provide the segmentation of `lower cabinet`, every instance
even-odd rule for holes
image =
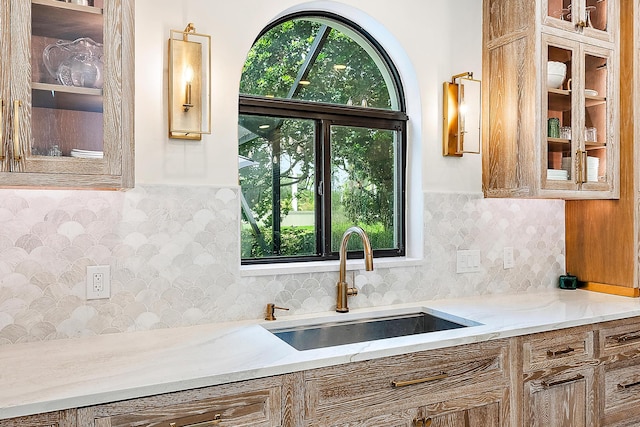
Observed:
[[[283,406],[283,396],[287,375],[243,382],[129,400],[103,405],[78,409],[78,427],[125,427],[136,426],[181,427],[229,426],[276,427],[284,425],[282,415],[286,410]]]
[[[6,420],[0,420],[0,427],[76,427],[77,424],[75,408],[70,410],[57,411],[24,417],[13,418]]]
[[[609,323],[599,330],[600,355],[602,362],[602,375],[603,379],[601,388],[602,402],[601,425],[616,427],[640,425],[640,323],[623,320]]]
[[[544,376],[534,379],[526,379],[524,383],[523,416],[525,426],[536,427],[595,427],[597,423],[595,403],[594,368],[582,368],[580,369],[564,369],[557,373]]]
[[[419,352],[304,371],[272,377],[134,399],[94,406],[9,419],[0,421],[0,427],[123,427],[128,426],[186,427],[232,426],[275,427],[468,427],[472,426],[493,427],[640,427],[640,317],[536,334]]]
[[[519,338],[521,345],[519,350],[522,354],[522,415],[521,425],[535,427],[594,427],[598,425],[597,406],[596,400],[597,392],[595,378],[598,361],[595,357],[594,338],[592,326],[524,336]]]
[[[482,420],[482,426],[509,426],[509,395],[510,373],[509,369],[510,353],[507,339],[422,352],[307,371],[303,373],[305,400],[303,426],[312,426],[468,426],[470,419]]]

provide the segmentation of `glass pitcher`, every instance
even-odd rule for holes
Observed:
[[[62,85],[71,86],[93,88],[102,88],[104,83],[103,74],[103,45],[94,41],[90,38],[85,37],[70,41],[59,40],[56,43],[47,45],[43,52],[43,58],[44,64],[51,76],[59,81]]]

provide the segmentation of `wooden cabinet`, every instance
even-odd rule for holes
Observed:
[[[625,320],[609,323],[599,330],[600,356],[603,363],[603,380],[601,386],[602,405],[601,426],[634,426],[640,424],[640,322],[630,322]]]
[[[151,425],[161,427],[211,426],[231,426],[274,427],[284,425],[296,425],[283,418],[283,413],[290,413],[283,405],[287,404],[286,375],[278,377],[248,381],[130,400],[86,408],[79,408],[78,413],[78,427],[126,427],[136,425]]]
[[[58,411],[22,417],[14,418],[6,420],[0,420],[0,426],[5,427],[76,427],[76,409],[69,409],[71,410]]]
[[[509,197],[587,199],[614,199],[619,197],[618,104],[619,85],[618,74],[618,1],[565,0],[484,0],[483,29],[483,189],[486,197]]]
[[[134,2],[130,0],[93,0],[86,6],[51,0],[1,0],[0,27],[2,40],[0,51],[0,187],[56,187],[117,189],[133,187],[133,14]]]
[[[636,0],[620,0],[619,4],[620,10],[620,81],[621,89],[618,103],[620,111],[620,200],[608,200],[567,201],[565,205],[566,243],[566,270],[577,277],[588,289],[634,297],[640,296],[639,255],[640,181],[637,166],[640,162],[639,146],[635,136],[640,134],[640,122],[635,118],[638,114],[637,109],[640,104],[640,58],[638,54],[640,47],[640,30],[637,23],[640,18],[640,2]]]
[[[357,425],[376,426],[415,426],[430,425],[465,426],[465,419],[474,418],[485,421],[488,426],[509,426],[509,350],[508,341],[501,340],[450,348],[416,353],[308,371],[303,373],[305,397],[303,426],[350,426]]]
[[[596,378],[596,368],[599,362],[595,359],[593,333],[590,328],[575,328],[570,331],[564,330],[521,337],[522,367],[522,425],[537,427],[593,427],[598,425],[598,414]]]
[[[159,395],[0,421],[2,427],[121,427],[139,425],[169,427],[195,426],[328,427],[465,427],[471,426],[496,427],[519,426],[561,427],[640,426],[640,317],[510,338],[419,352],[298,372],[276,376]]]

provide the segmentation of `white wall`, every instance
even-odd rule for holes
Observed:
[[[238,87],[245,56],[259,32],[272,20],[286,11],[312,8],[335,11],[361,24],[379,39],[397,63],[405,80],[409,105],[411,158],[414,162],[411,177],[422,184],[418,191],[477,192],[481,190],[481,163],[479,155],[466,155],[461,159],[441,156],[442,84],[454,74],[471,70],[478,77],[481,71],[481,2],[477,0],[397,0],[390,5],[389,0],[356,0],[303,2],[296,0],[237,0],[233,1],[189,0],[180,2],[165,0],[136,0],[136,182],[143,184],[195,184],[228,186],[237,184],[236,156],[237,152],[237,115]],[[198,32],[212,35],[212,134],[204,136],[202,142],[184,142],[167,138],[166,85],[166,53],[169,29],[183,29],[188,22],[194,22]]]

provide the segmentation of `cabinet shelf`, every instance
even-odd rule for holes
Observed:
[[[38,36],[42,36],[62,39],[67,40],[73,40],[79,37],[91,37],[95,42],[103,43],[103,9],[89,6],[76,5],[55,0],[32,0],[32,34]]]
[[[32,97],[33,107],[48,108],[94,112],[103,112],[103,98],[101,89],[78,87],[33,82],[32,85]]]
[[[549,151],[554,152],[569,152],[571,149],[571,140],[567,139],[558,138],[554,138],[548,137],[547,140],[549,147]],[[591,150],[602,149],[606,149],[606,144],[597,142],[589,142],[585,142],[585,147],[587,151]]]
[[[548,103],[548,109],[554,111],[570,111],[572,107],[571,100],[571,91],[562,89],[548,89],[548,94],[549,98]],[[585,108],[606,104],[606,97],[600,96],[585,95]]]

